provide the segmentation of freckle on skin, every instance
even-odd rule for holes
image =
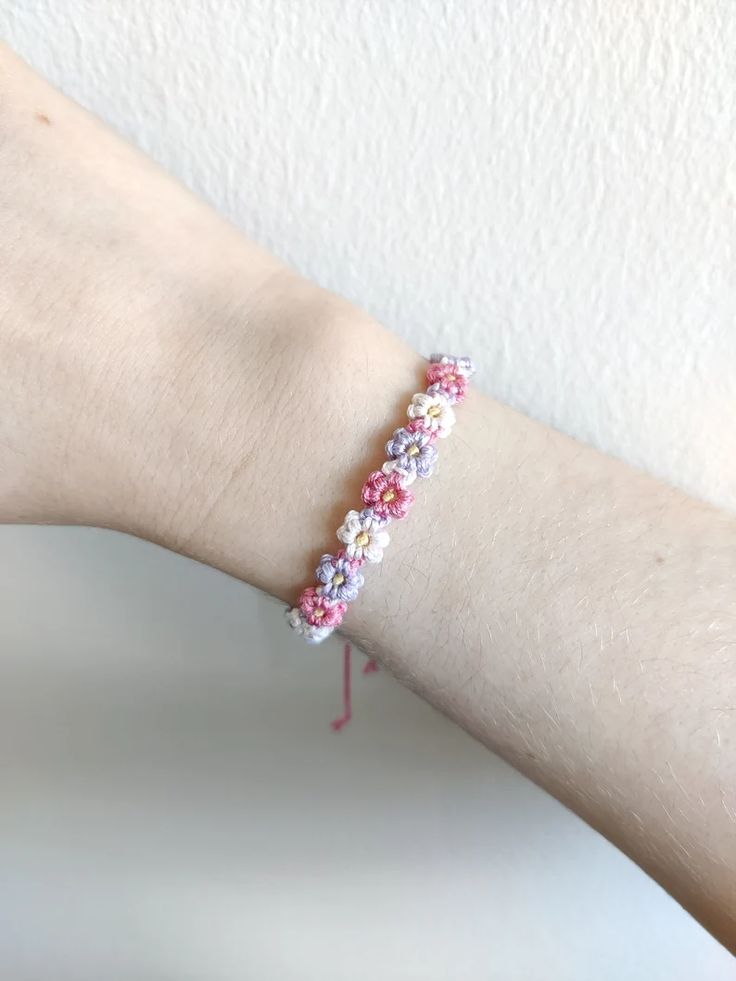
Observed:
[[[51,122],[50,118],[44,113],[36,112],[35,115],[36,120],[45,125],[50,126]]]

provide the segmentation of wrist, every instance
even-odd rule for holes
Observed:
[[[219,567],[287,601],[308,577],[359,490],[366,471],[383,460],[383,443],[421,373],[421,360],[393,335],[344,301],[293,277],[261,293],[259,327],[244,331],[240,314],[225,328],[226,341],[199,346],[187,374],[197,379],[191,407],[177,419],[169,407],[164,410],[159,439],[185,449],[168,469],[170,488],[158,488],[152,510],[152,529],[129,529]],[[171,500],[182,502],[171,511]]]

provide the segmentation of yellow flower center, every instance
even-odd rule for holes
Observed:
[[[325,610],[320,607],[319,607],[314,610],[313,615],[316,619],[321,619],[325,614]]]
[[[456,380],[456,376],[453,374],[451,374],[447,376],[447,380],[451,382],[453,382]]]
[[[385,503],[389,503],[395,499],[396,495],[395,491],[391,489],[387,489],[382,495],[382,499]]]
[[[370,537],[368,533],[363,531],[356,536],[355,543],[360,547],[365,547],[369,543]]]
[[[420,450],[416,444],[414,444],[409,447],[408,452],[409,457],[413,457],[419,454]]]
[[[430,418],[436,418],[440,415],[442,410],[440,406],[435,404],[435,405],[430,406],[427,413]]]
[[[344,575],[338,572],[334,576],[332,581],[334,585],[339,586],[343,584],[345,580]]]

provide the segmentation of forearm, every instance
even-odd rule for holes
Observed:
[[[736,693],[736,528],[732,521],[594,452],[482,398],[470,402],[444,452],[441,474],[419,505],[416,526],[401,528],[389,566],[352,619],[358,636],[414,688],[613,840],[726,942],[736,946],[736,740],[733,710]]]
[[[202,412],[199,426],[188,425],[188,442],[168,447],[148,445],[157,414],[172,420],[187,413],[191,391],[186,372],[206,370],[195,358],[198,346],[207,345],[211,365],[228,356],[228,325],[237,322],[241,374],[255,377],[263,336],[282,321],[278,298],[261,305],[260,290],[275,278],[295,279],[276,259],[259,249],[145,157],[43,81],[0,44],[0,450],[0,520],[127,521],[133,514],[146,522],[144,478],[151,478],[163,497],[175,489],[184,455],[201,456],[194,444],[215,439]],[[221,378],[217,394],[226,398]]]
[[[182,188],[7,55],[0,60],[0,236],[3,270],[0,300],[0,520],[69,521],[106,525],[146,537],[229,571],[288,602],[295,600],[348,508],[355,506],[363,477],[383,459],[382,446],[422,378],[422,360],[394,336],[344,302],[306,283],[242,238]],[[736,533],[731,520],[474,393],[461,408],[454,435],[442,444],[438,475],[417,489],[417,504],[407,521],[392,526],[392,546],[345,619],[346,630],[414,688],[578,812],[644,866],[722,939],[736,947],[735,767]]]
[[[345,619],[345,631],[419,693],[564,802],[634,858],[725,942],[736,946],[736,747],[733,708],[736,692],[736,527],[731,519],[474,393],[461,408],[452,437],[442,443],[439,469],[432,481],[418,482],[416,505],[407,521],[392,526],[392,544],[381,566],[366,569],[367,585]],[[334,530],[358,498],[361,478],[382,460],[382,446],[421,376],[417,356],[358,315],[310,353],[296,340],[284,382],[288,401],[271,404],[263,439],[265,455],[234,478],[185,543],[169,543],[291,601],[311,578],[319,554],[336,546]]]

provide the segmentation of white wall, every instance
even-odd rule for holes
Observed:
[[[732,149],[736,23],[727,0],[701,2],[380,2],[376,0],[68,2],[0,2],[1,33],[40,70],[139,144],[252,235],[320,282],[353,298],[420,348],[464,348],[478,358],[485,388],[531,414],[724,506],[736,509],[736,350]],[[6,529],[0,533],[0,664],[8,737],[3,743],[5,832],[0,843],[0,975],[23,981],[50,978],[305,979],[643,979],[736,978],[733,961],[667,898],[606,843],[383,676],[360,680],[355,726],[336,738],[326,726],[338,696],[337,642],[307,656],[286,637],[274,607],[236,582],[148,546],[95,531]]]

